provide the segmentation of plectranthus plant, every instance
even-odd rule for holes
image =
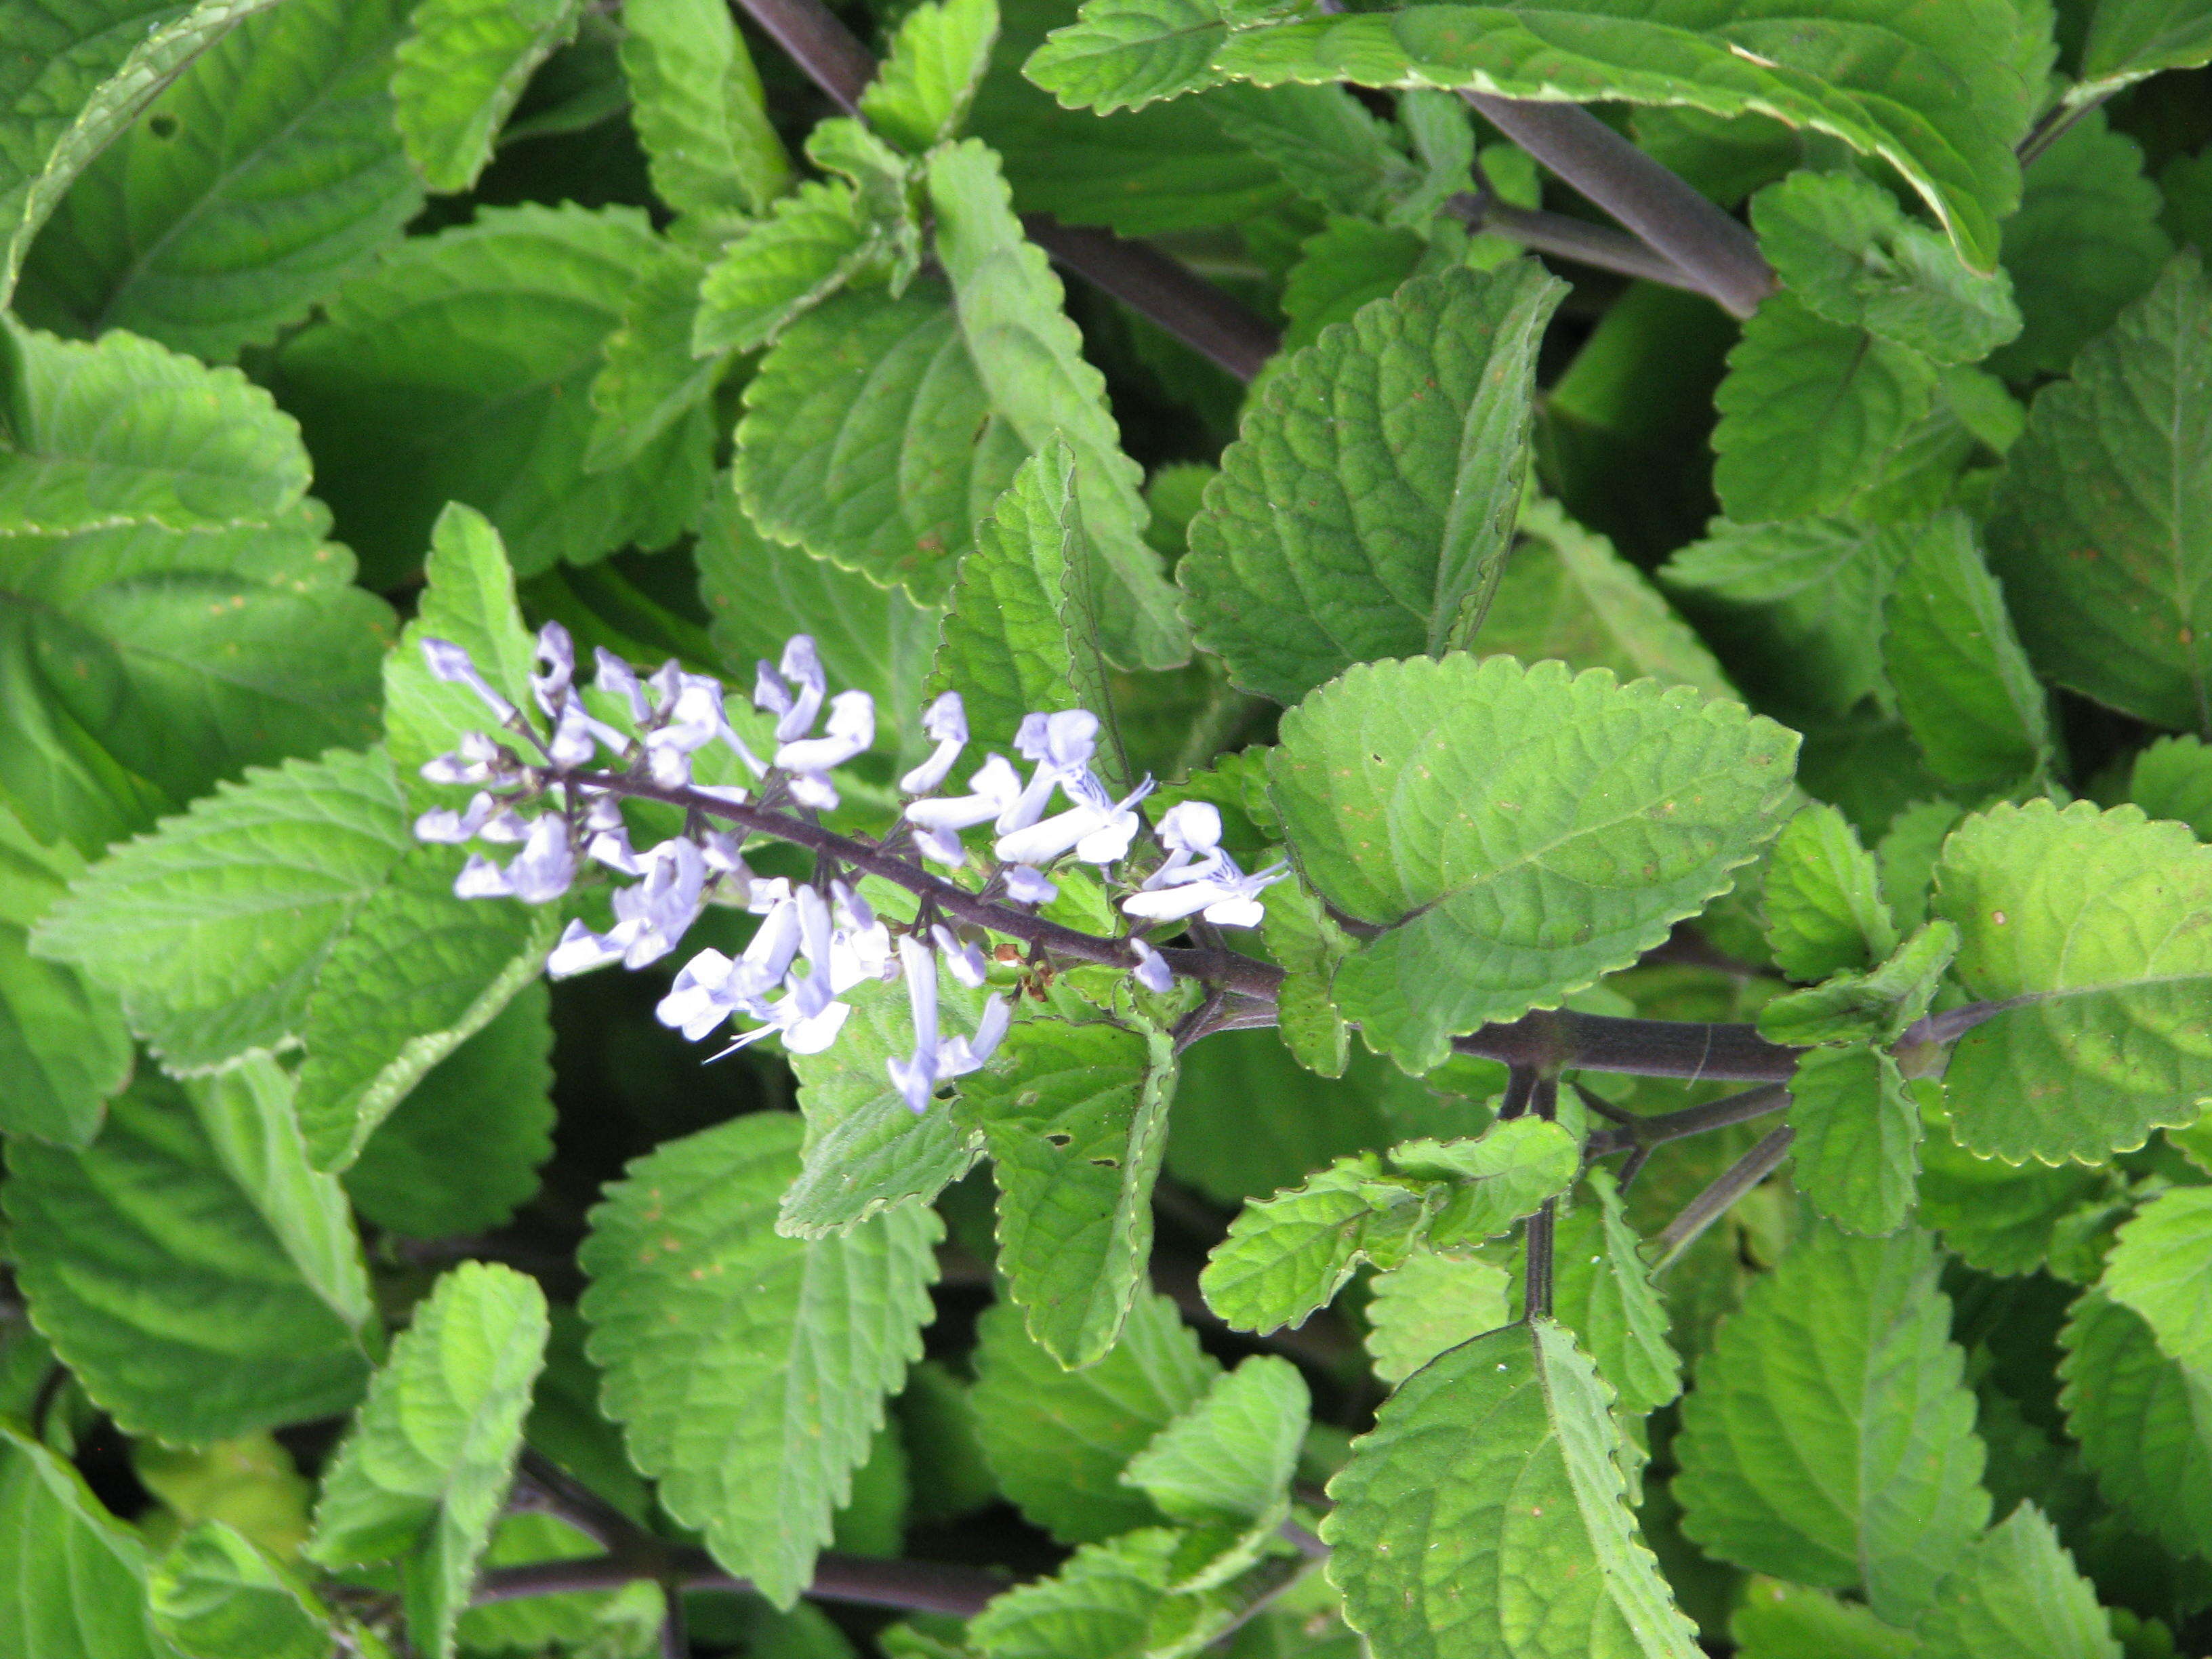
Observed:
[[[0,1659],[2207,1659],[2212,1653],[2212,78],[2207,0],[0,0]]]

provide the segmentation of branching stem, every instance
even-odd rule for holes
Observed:
[[[1577,104],[1508,99],[1469,90],[1461,96],[1530,155],[1631,231],[1698,290],[1737,317],[1748,317],[1775,288],[1775,278],[1750,231],[1673,173]]]
[[[1133,308],[1238,379],[1249,382],[1280,343],[1276,331],[1230,295],[1144,243],[1124,240],[1106,230],[1062,227],[1048,218],[1036,215],[1024,220],[1025,230],[1054,258]],[[872,53],[820,0],[737,0],[747,15],[781,46],[846,114],[857,114],[861,94],[878,70]]]
[[[1700,1235],[1739,1200],[1771,1175],[1788,1154],[1795,1132],[1786,1125],[1771,1132],[1689,1203],[1655,1240],[1659,1253],[1650,1270],[1655,1276],[1673,1264]]]

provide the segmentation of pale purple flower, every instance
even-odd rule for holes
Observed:
[[[555,979],[566,978],[623,960],[623,948],[590,929],[580,921],[572,919],[546,959],[545,971]]]
[[[886,1062],[890,1081],[911,1110],[918,1115],[927,1109],[939,1077],[939,1035],[937,973],[933,953],[918,940],[908,935],[899,941],[899,955],[906,976],[915,1041],[913,1055],[904,1061],[894,1055]]]
[[[1223,926],[1256,927],[1262,924],[1265,911],[1258,896],[1268,886],[1289,875],[1289,866],[1282,862],[1255,874],[1244,875],[1224,854],[1216,873],[1163,889],[1139,892],[1123,900],[1121,907],[1127,915],[1156,922],[1176,920],[1203,911],[1206,920]]]
[[[836,805],[838,795],[827,774],[866,750],[874,740],[875,714],[872,697],[863,690],[847,690],[832,698],[823,736],[798,738],[781,744],[775,754],[775,764],[791,774],[792,794],[804,804],[825,809]]]
[[[1160,820],[1157,834],[1170,856],[1142,884],[1148,891],[1211,874],[1223,856],[1218,847],[1222,826],[1217,807],[1201,800],[1184,800],[1169,808]]]
[[[564,894],[574,878],[577,863],[565,821],[549,812],[531,824],[520,851],[504,870],[479,854],[471,854],[454,883],[453,893],[462,898],[513,896],[532,903],[544,903]]]
[[[441,639],[426,638],[422,641],[422,654],[434,678],[444,683],[464,684],[475,692],[501,723],[514,718],[519,712],[511,702],[488,683],[463,647]]]
[[[972,1040],[956,1035],[941,1042],[939,1051],[940,1075],[945,1079],[956,1078],[981,1069],[988,1061],[1012,1024],[1011,1009],[1005,997],[995,994],[986,1000],[976,1035]]]
[[[790,742],[810,733],[827,690],[826,679],[811,636],[799,634],[788,640],[778,669],[761,661],[754,696],[755,707],[778,715],[775,734],[779,744]]]
[[[963,942],[944,922],[933,924],[931,937],[941,953],[946,967],[958,981],[970,988],[980,988],[985,981],[988,971],[986,961],[980,950],[973,945]]]
[[[1001,836],[1036,823],[1055,788],[1066,787],[1085,773],[1096,750],[1097,717],[1085,709],[1027,714],[1017,732],[1016,750],[1036,763],[1030,780],[997,818],[994,827]]]
[[[568,701],[574,666],[573,641],[567,629],[556,620],[544,624],[536,637],[530,682],[534,698],[547,718],[559,720],[563,705]]]
[[[1058,885],[1033,866],[1017,864],[1004,871],[1007,896],[1015,902],[1038,905],[1049,902],[1058,896]]]
[[[1133,971],[1133,976],[1141,984],[1157,993],[1164,994],[1173,987],[1173,974],[1164,957],[1142,939],[1133,938],[1129,941],[1138,958],[1138,965]]]
[[[626,661],[604,647],[596,649],[597,685],[601,691],[621,699],[628,708],[633,725],[641,731],[650,720],[652,709],[634,669]]]
[[[415,823],[414,832],[417,839],[428,843],[460,845],[474,838],[495,811],[497,803],[489,793],[479,791],[472,797],[465,812],[448,809],[436,809],[422,814]]]
[[[554,766],[570,769],[586,765],[594,757],[599,738],[597,725],[587,714],[580,698],[565,693],[545,753]]]
[[[677,1029],[690,1041],[698,1042],[744,1006],[743,1001],[729,994],[727,988],[735,965],[723,952],[709,948],[700,951],[678,972],[671,990],[656,1006],[656,1016],[663,1024]],[[577,931],[581,924],[571,924],[571,933]]]
[[[421,775],[428,781],[443,785],[468,785],[489,781],[501,761],[499,744],[487,734],[477,732],[464,732],[456,750],[426,762],[420,768]]]
[[[923,732],[937,744],[930,757],[900,779],[900,788],[908,794],[922,795],[937,787],[949,773],[969,738],[963,700],[957,691],[946,691],[933,701],[922,717]]]
[[[625,964],[634,969],[671,952],[704,908],[705,866],[698,848],[690,841],[677,836],[660,843],[642,856],[643,877],[639,882],[615,889],[611,902],[617,921],[606,937],[623,947]]]

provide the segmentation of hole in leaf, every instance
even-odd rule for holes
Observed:
[[[1048,1143],[1057,1147],[1065,1147],[1072,1144],[1073,1135],[1061,1132],[1048,1132],[1042,1137]]]
[[[1120,1165],[1118,1159],[1109,1157],[1103,1157],[1089,1160],[1094,1166],[1104,1169],[1118,1169]]]
[[[149,129],[155,137],[164,139],[170,138],[177,133],[179,125],[175,117],[168,114],[157,114],[150,117],[148,124]]]

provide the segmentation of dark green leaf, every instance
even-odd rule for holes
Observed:
[[[392,82],[398,126],[412,161],[431,188],[442,193],[466,190],[489,161],[498,133],[538,64],[574,34],[584,9],[582,0],[422,0],[412,15],[410,34],[398,49]]]
[[[1868,1235],[1890,1234],[1902,1225],[1913,1204],[1921,1127],[1918,1107],[1891,1055],[1865,1044],[1816,1049],[1801,1057],[1789,1085],[1794,1179],[1815,1208],[1847,1232]]]

